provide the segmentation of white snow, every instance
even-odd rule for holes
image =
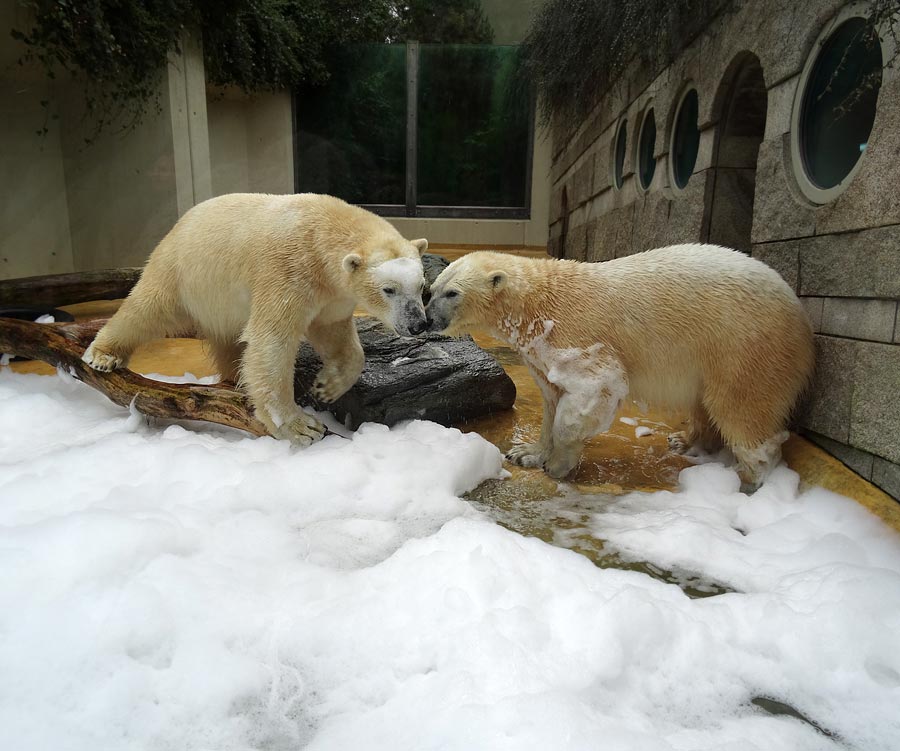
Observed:
[[[501,454],[483,439],[420,421],[396,428],[365,425],[348,440],[333,435],[305,450],[215,427],[149,424],[71,379],[0,373],[0,749],[135,749],[598,749],[620,751],[854,749],[876,751],[900,748],[900,538],[850,500],[819,489],[798,493],[796,474],[781,466],[752,498],[741,494],[735,472],[712,463],[683,471],[680,491],[594,499],[589,530],[627,557],[695,574],[738,591],[692,600],[677,586],[634,571],[598,568],[580,554],[505,530],[457,497],[484,479],[501,476]],[[757,696],[788,703],[834,738],[795,718],[768,715],[750,702]]]
[[[635,437],[639,438],[647,436],[652,435],[654,431],[650,428],[645,426],[637,426],[635,429]]]
[[[638,426],[638,421],[634,418],[624,416],[619,418],[619,421],[624,424],[631,426]]]

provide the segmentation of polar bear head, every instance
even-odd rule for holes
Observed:
[[[400,236],[381,238],[373,242],[371,247],[360,253],[350,253],[343,258],[342,267],[349,280],[349,284],[360,306],[402,336],[421,334],[427,328],[422,296],[425,282],[421,256],[429,246],[426,239],[407,241]]]
[[[437,278],[431,288],[431,297],[427,311],[428,330],[452,336],[460,336],[492,319],[498,308],[498,298],[504,295],[508,282],[508,273],[495,264],[500,260],[497,253],[476,252],[462,257],[449,265]]]

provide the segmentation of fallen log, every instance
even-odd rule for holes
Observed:
[[[267,435],[265,428],[253,415],[248,400],[241,392],[223,385],[175,384],[154,381],[126,369],[105,373],[94,370],[81,360],[84,351],[107,319],[98,319],[83,323],[41,324],[0,317],[0,352],[43,361],[60,368],[87,385],[98,390],[117,405],[128,407],[133,404],[136,410],[148,416],[169,419],[200,420],[240,429],[257,436]]]
[[[138,267],[125,267],[111,269],[0,280],[0,307],[24,304],[38,306],[56,307],[91,301],[120,299],[126,296],[139,279],[142,269]]]

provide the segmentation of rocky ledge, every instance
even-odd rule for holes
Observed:
[[[308,391],[322,363],[310,345],[304,343],[298,356],[295,379],[295,392],[298,403],[329,412],[351,429],[369,421],[392,425],[408,419],[426,419],[446,425],[512,408],[516,394],[515,385],[496,359],[479,348],[470,338],[456,339],[430,334],[414,338],[398,337],[374,318],[362,317],[355,319],[366,358],[365,367],[357,383],[333,404],[319,404]]]

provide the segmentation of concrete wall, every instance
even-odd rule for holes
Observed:
[[[291,96],[286,91],[250,96],[233,89],[209,89],[207,104],[213,195],[235,192],[259,192],[281,194],[294,192]]]
[[[0,274],[3,278],[142,264],[158,241],[188,208],[211,195],[205,88],[201,48],[188,37],[184,37],[181,55],[172,55],[161,83],[157,109],[151,106],[137,127],[124,131],[122,122],[96,134],[94,124],[85,114],[82,84],[62,75],[50,83],[42,70],[6,65],[0,85],[0,136],[5,144],[0,161]],[[0,5],[0,60],[15,62],[22,53],[22,47],[8,36],[10,28],[27,26],[28,18],[12,3]],[[36,133],[46,123],[47,134]]]
[[[900,499],[900,329],[897,322],[900,293],[900,194],[895,188],[900,182],[900,77],[887,70],[868,147],[847,190],[824,205],[813,205],[799,190],[791,156],[791,117],[802,70],[822,29],[846,4],[832,0],[802,5],[766,1],[742,4],[712,22],[703,35],[660,74],[632,67],[583,123],[556,123],[551,171],[550,252],[568,257],[600,261],[676,242],[731,239],[778,270],[805,302],[815,329],[818,352],[816,383],[799,419],[801,430],[861,474]],[[676,105],[686,85],[694,85],[699,93],[701,142],[695,171],[684,192],[670,185],[668,156]],[[727,107],[739,76],[750,65],[761,69],[764,119],[750,145],[754,158],[746,164],[747,142],[727,148]],[[648,106],[654,107],[658,131],[655,152],[658,160],[654,180],[646,194],[636,188],[633,127]],[[616,125],[621,115],[629,119],[629,145],[623,189],[613,189],[610,164]]]
[[[10,30],[27,21],[24,11],[14,2],[0,3],[0,145],[0,278],[13,278],[25,275],[69,272],[73,270],[73,256],[68,234],[69,221],[62,156],[60,123],[50,84],[39,70],[15,65],[22,49],[10,39]],[[39,136],[36,132],[44,127],[48,129],[46,134]]]

